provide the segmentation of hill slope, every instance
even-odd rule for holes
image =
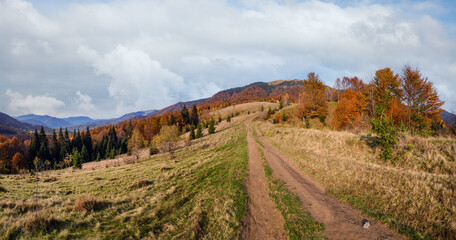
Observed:
[[[29,132],[40,128],[40,126],[22,122],[17,120],[10,116],[4,113],[0,113],[0,135],[12,135]]]
[[[290,98],[295,101],[298,99],[302,84],[302,80],[294,79],[289,80],[278,80],[267,83],[265,82],[257,82],[241,87],[233,88],[221,91],[208,98],[184,102],[180,102],[169,106],[146,116],[158,116],[167,113],[180,110],[182,109],[184,105],[189,108],[194,105],[199,106],[212,103],[221,102],[226,102],[234,104],[239,103],[253,101],[260,101],[269,98],[275,98],[283,95],[288,94]]]

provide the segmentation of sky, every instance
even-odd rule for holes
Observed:
[[[357,76],[368,82],[378,69],[389,67],[397,74],[407,64],[420,70],[423,75],[433,82],[445,104],[443,108],[452,111],[456,108],[456,1],[392,1],[354,0],[350,1],[332,0],[321,1],[275,0],[98,0],[0,0],[0,111],[14,116],[33,113],[61,117],[85,115],[94,118],[109,118],[140,110],[160,109],[177,102],[209,97],[221,90],[242,86],[259,81],[267,82],[279,79],[304,79],[309,72],[316,72],[327,85],[332,86],[337,78]]]

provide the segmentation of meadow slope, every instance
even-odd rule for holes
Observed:
[[[275,125],[264,121],[256,121],[256,125],[262,134],[275,146],[289,157],[303,170],[324,186],[327,192],[335,194],[338,198],[351,204],[370,216],[378,219],[389,224],[400,232],[414,239],[455,239],[456,232],[456,178],[454,174],[456,142],[454,139],[440,138],[426,138],[414,136],[402,136],[395,152],[397,157],[395,162],[384,162],[378,158],[379,149],[372,144],[374,137],[367,135],[359,135],[347,132],[338,132],[327,130],[307,129],[280,124]]]
[[[229,239],[238,238],[242,228],[242,219],[246,211],[246,196],[244,188],[244,182],[246,178],[247,155],[246,126],[233,119],[232,124],[225,124],[224,129],[218,128],[216,133],[191,142],[190,146],[182,142],[173,159],[167,154],[159,154],[132,164],[121,163],[80,170],[67,169],[43,172],[35,176],[23,175],[2,175],[0,180],[2,192],[0,194],[0,234],[3,239],[19,238],[50,239],[124,239],[128,238],[139,239]]]

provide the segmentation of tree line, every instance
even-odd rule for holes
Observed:
[[[88,128],[84,131],[75,130],[70,134],[67,129],[60,128],[57,134],[55,129],[52,134],[46,134],[43,127],[31,135],[30,140],[20,140],[16,137],[11,139],[0,135],[0,173],[16,173],[64,168],[71,166],[80,168],[84,162],[97,161],[104,159],[111,159],[120,154],[133,154],[139,157],[139,148],[150,147],[152,155],[159,147],[154,139],[158,139],[163,126],[173,126],[177,129],[168,129],[164,132],[179,133],[190,132],[190,140],[202,137],[202,128],[208,128],[208,134],[215,133],[215,117],[209,114],[212,109],[218,107],[222,107],[227,103],[206,104],[199,107],[195,105],[189,110],[185,105],[181,110],[154,117],[124,121],[117,125],[104,126],[93,129]],[[172,135],[169,139],[176,139]]]
[[[325,124],[325,119],[328,115],[328,106],[327,101],[329,96],[338,101],[332,126],[339,130],[349,130],[370,129],[378,135],[377,140],[383,150],[382,157],[386,159],[391,158],[391,148],[396,142],[396,136],[398,131],[408,132],[414,134],[429,135],[443,129],[445,125],[441,118],[443,101],[440,100],[436,89],[431,81],[422,75],[418,68],[413,68],[406,65],[400,74],[395,73],[389,68],[377,70],[372,80],[367,83],[357,77],[343,77],[343,80],[337,78],[334,89],[328,89],[316,73],[309,73],[303,84],[303,92],[298,113],[303,120],[305,125],[309,127],[311,118],[319,118],[321,122]]]

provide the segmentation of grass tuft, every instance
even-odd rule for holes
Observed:
[[[97,211],[105,208],[108,204],[109,203],[103,200],[97,199],[94,197],[90,195],[85,195],[87,196],[83,196],[77,199],[74,206],[74,209],[78,211],[87,211],[85,212],[93,211]]]
[[[129,188],[134,189],[142,188],[147,186],[153,184],[153,182],[148,180],[140,179],[142,180],[137,180],[129,186]]]
[[[52,230],[57,229],[62,222],[62,221],[56,218],[52,215],[46,215],[39,213],[31,215],[30,215],[25,218],[23,223],[24,229],[27,233],[42,232],[46,233],[50,233]]]

